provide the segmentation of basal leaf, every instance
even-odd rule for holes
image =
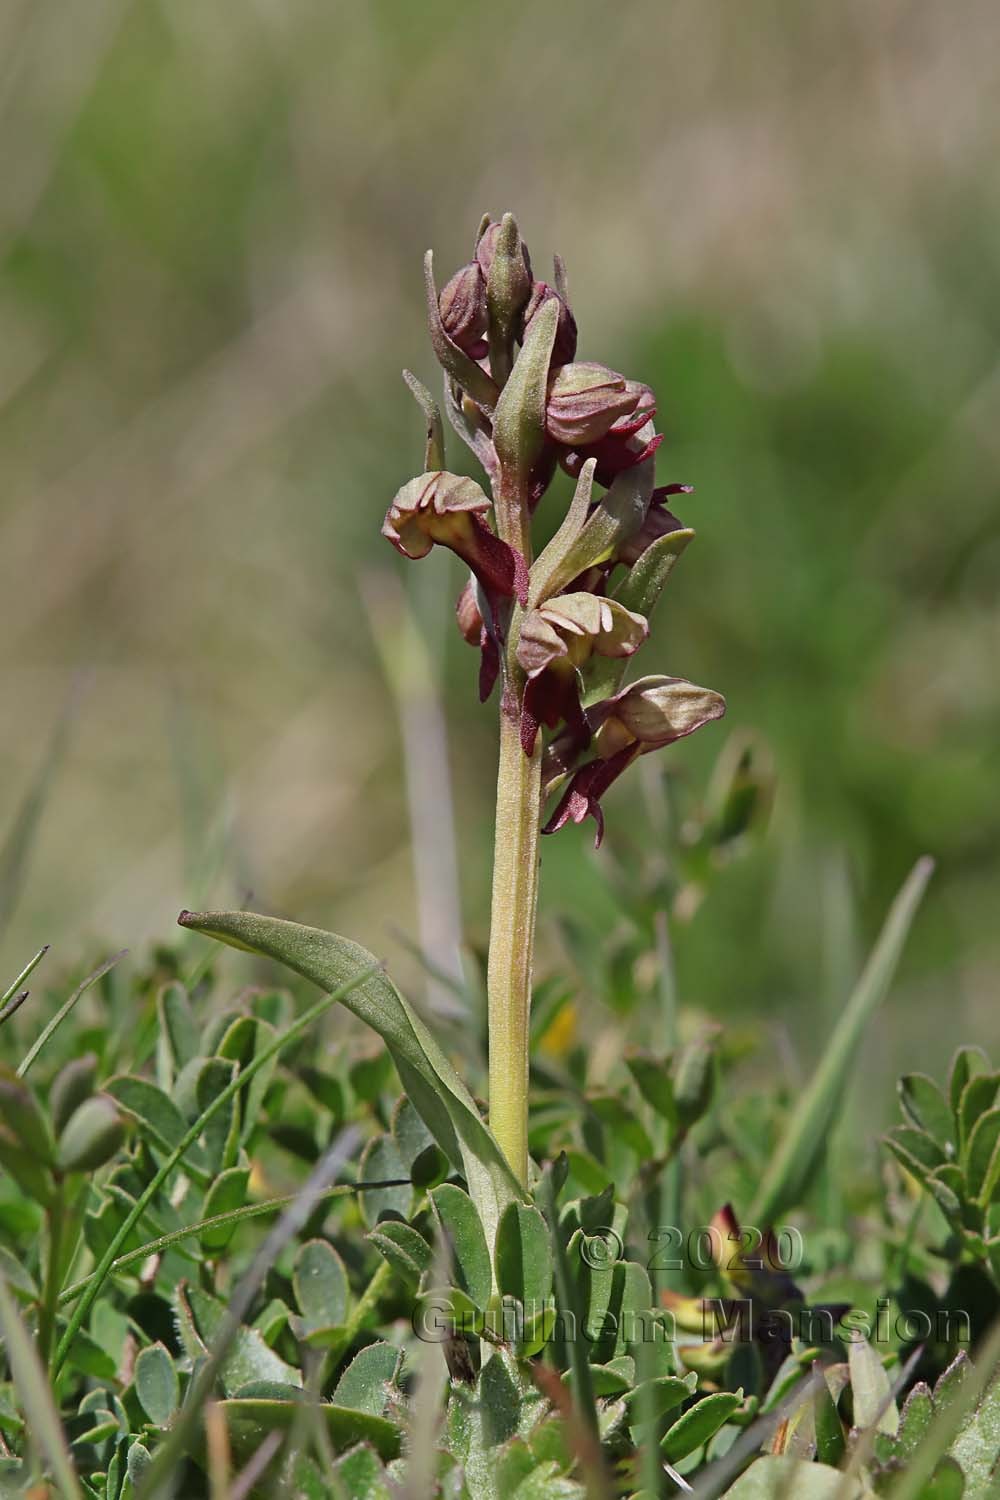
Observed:
[[[479,1211],[489,1245],[494,1242],[499,1217],[507,1203],[523,1196],[515,1177],[466,1088],[432,1034],[384,974],[376,973],[348,993],[343,1004],[381,1035],[393,1057],[404,1088],[446,1155],[463,1174]],[[317,929],[247,912],[183,914],[181,924],[241,949],[279,960],[329,993],[374,962],[372,956],[357,944]]]

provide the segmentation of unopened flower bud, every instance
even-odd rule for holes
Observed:
[[[486,283],[478,263],[474,261],[460,269],[448,282],[440,294],[439,303],[442,324],[449,337],[465,352],[478,360],[485,351],[484,338],[487,326]]]
[[[577,325],[570,309],[557,291],[544,282],[536,281],[533,285],[530,297],[524,311],[524,329],[526,333],[533,318],[545,302],[554,299],[559,303],[558,322],[551,359],[552,369],[574,360],[577,344]]]
[[[501,233],[502,225],[500,221],[490,221],[484,230],[476,246],[476,258],[484,279],[488,280],[496,252],[498,239]],[[531,264],[528,249],[524,241],[520,238],[519,243],[520,256],[530,285],[531,279]]]
[[[60,1168],[65,1171],[88,1172],[106,1164],[120,1147],[125,1137],[125,1123],[114,1101],[107,1094],[97,1094],[88,1099],[77,1108],[61,1133],[58,1151]]]
[[[546,413],[546,428],[549,436],[556,442],[572,447],[595,443],[607,435],[616,421],[634,412],[639,402],[639,388],[602,364],[591,362],[578,362],[565,365],[558,369],[550,382]]]

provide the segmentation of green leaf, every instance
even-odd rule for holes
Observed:
[[[624,1394],[624,1399],[634,1425],[636,1421],[646,1422],[658,1417],[680,1405],[690,1397],[696,1388],[697,1378],[695,1372],[690,1372],[686,1377],[670,1375],[659,1377],[640,1383]]]
[[[755,1224],[769,1225],[800,1199],[822,1154],[848,1084],[854,1059],[866,1028],[888,990],[908,932],[934,865],[930,859],[922,859],[917,863],[894,902],[865,969],[829,1041],[821,1061],[794,1110],[778,1150],[768,1168],[748,1219]]]
[[[846,1448],[845,1434],[832,1394],[821,1370],[813,1398],[813,1412],[817,1459],[822,1463],[837,1467],[843,1458]]]
[[[695,534],[692,529],[679,529],[657,538],[639,557],[625,575],[612,596],[627,608],[648,618],[654,609],[671,572]]]
[[[149,1080],[135,1075],[119,1075],[109,1080],[104,1091],[114,1097],[128,1113],[134,1116],[141,1131],[159,1147],[169,1150],[174,1149],[185,1136],[187,1125],[173,1100],[161,1089]]]
[[[891,1392],[891,1382],[880,1357],[865,1338],[857,1334],[852,1340],[848,1350],[855,1427],[863,1431],[873,1428],[880,1432],[892,1435],[898,1431],[899,1414]]]
[[[929,1077],[921,1073],[914,1073],[903,1076],[899,1082],[900,1099],[903,1110],[913,1125],[929,1134],[943,1150],[951,1142],[955,1142],[957,1131],[950,1107],[938,1085]]]
[[[596,460],[588,459],[582,467],[577,480],[573,498],[557,531],[532,565],[529,577],[529,608],[536,608],[558,590],[559,579],[570,582],[575,575],[567,569],[565,561],[571,549],[575,546],[586,521],[591,499]]]
[[[0,1125],[0,1164],[7,1172],[26,1196],[44,1208],[52,1201],[55,1187],[47,1169],[39,1163],[35,1155]]]
[[[359,1173],[359,1182],[386,1182],[398,1185],[369,1189],[361,1193],[360,1201],[363,1214],[369,1226],[374,1227],[384,1218],[407,1219],[413,1207],[413,1190],[406,1180],[409,1175],[394,1138],[389,1135],[377,1135],[368,1141],[362,1154]]]
[[[235,1096],[229,1095],[221,1108],[216,1111],[207,1125],[204,1134],[204,1156],[209,1172],[217,1173],[235,1164],[239,1148],[239,1117],[238,1102]],[[239,1071],[237,1060],[214,1056],[205,1059],[198,1071],[195,1084],[195,1100],[198,1113],[202,1113],[229,1088]]]
[[[981,1048],[974,1046],[963,1046],[958,1048],[953,1057],[949,1071],[948,1094],[951,1109],[956,1126],[959,1122],[961,1096],[967,1084],[973,1076],[989,1070],[989,1060]]]
[[[222,1172],[212,1182],[205,1196],[202,1211],[204,1218],[211,1218],[227,1214],[234,1214],[245,1205],[249,1168],[234,1166]],[[215,1255],[226,1249],[231,1239],[239,1220],[234,1217],[229,1223],[204,1230],[199,1236],[201,1246],[209,1255]]]
[[[369,1241],[392,1267],[410,1290],[415,1289],[424,1273],[429,1270],[432,1262],[432,1251],[423,1236],[409,1224],[384,1219],[367,1237]]]
[[[507,1203],[524,1195],[492,1134],[482,1120],[469,1093],[432,1034],[383,973],[379,971],[356,986],[344,997],[343,1004],[382,1036],[391,1053],[404,1088],[448,1158],[462,1172],[479,1211],[488,1243],[494,1241],[499,1217]],[[277,959],[330,993],[375,962],[370,954],[358,945],[323,931],[251,913],[181,913],[180,923],[233,946]]]
[[[743,1394],[742,1390],[735,1393],[718,1392],[704,1397],[679,1417],[661,1441],[661,1450],[667,1462],[675,1464],[705,1444],[729,1419],[742,1406]]]
[[[910,1390],[900,1416],[900,1424],[897,1434],[895,1452],[904,1459],[912,1455],[929,1431],[933,1420],[934,1412],[930,1389],[925,1382],[920,1382]]]
[[[134,1490],[138,1489],[147,1471],[152,1463],[152,1457],[146,1446],[139,1441],[135,1441],[129,1446],[126,1463],[126,1471],[128,1479]]]
[[[271,1431],[290,1432],[293,1424],[301,1415],[301,1402],[294,1400],[229,1399],[218,1402],[218,1408],[226,1421],[234,1456],[240,1464],[248,1463]],[[397,1426],[386,1419],[321,1401],[315,1408],[325,1425],[334,1450],[340,1452],[359,1442],[368,1442],[387,1462],[399,1456],[402,1434]]]
[[[35,1097],[33,1090],[25,1083],[6,1064],[0,1064],[0,1120],[3,1126],[32,1157],[42,1164],[52,1166],[55,1162],[55,1145],[48,1119]]]
[[[546,396],[550,360],[556,333],[559,305],[554,297],[545,302],[532,319],[508,380],[497,402],[494,415],[492,440],[501,468],[525,482],[540,455],[544,439]]]
[[[1000,1085],[1000,1073],[982,1073],[972,1077],[963,1090],[960,1098],[958,1115],[960,1156],[965,1159],[968,1143],[980,1117],[995,1106]]]
[[[654,460],[650,458],[616,476],[610,488],[602,497],[572,543],[565,548],[556,565],[547,569],[544,579],[539,573],[536,585],[538,595],[547,597],[560,592],[576,577],[611,558],[619,546],[637,531],[643,523],[652,493],[654,480]],[[594,696],[588,691],[588,701]]]
[[[686,1046],[677,1061],[674,1079],[674,1097],[680,1124],[685,1129],[689,1129],[706,1113],[711,1100],[714,1084],[714,1048],[710,1038],[702,1038]]]
[[[236,1396],[244,1387],[257,1382],[273,1382],[298,1387],[302,1382],[301,1374],[270,1349],[256,1329],[242,1326],[237,1332],[219,1375],[226,1396]],[[224,1313],[223,1304],[193,1285],[181,1283],[177,1291],[179,1328],[189,1354],[194,1358],[206,1352],[220,1330]]]
[[[679,1122],[670,1067],[671,1058],[656,1059],[647,1054],[632,1052],[626,1054],[625,1061],[645,1101],[674,1128]]]
[[[455,1185],[446,1183],[432,1190],[430,1195],[441,1229],[450,1248],[458,1287],[467,1292],[477,1310],[485,1310],[490,1298],[492,1287],[491,1260],[484,1229],[475,1205],[469,1195]]]
[[[164,1053],[164,1060],[168,1065],[169,1079],[173,1079],[180,1070],[197,1056],[199,1051],[199,1033],[188,993],[180,983],[170,983],[161,990],[157,999],[157,1009],[159,1024],[159,1040]]]
[[[514,1202],[508,1205],[499,1223],[495,1252],[498,1291],[520,1300],[529,1316],[540,1311],[552,1288],[552,1258],[549,1232],[539,1209]]]
[[[965,1174],[970,1196],[979,1200],[988,1182],[991,1165],[1000,1137],[1000,1108],[993,1108],[980,1116],[970,1134],[965,1154]]]
[[[885,1137],[886,1143],[902,1163],[922,1181],[926,1180],[929,1174],[945,1164],[944,1152],[926,1132],[909,1126],[895,1126]]]
[[[347,1275],[341,1258],[332,1245],[322,1239],[313,1239],[303,1244],[297,1254],[294,1264],[292,1282],[299,1308],[308,1331],[334,1328],[342,1325],[346,1317],[350,1293]]]
[[[177,1409],[180,1398],[180,1384],[173,1360],[166,1348],[160,1341],[141,1350],[136,1358],[134,1374],[134,1385],[136,1396],[150,1423],[158,1427],[166,1426]]]
[[[378,1341],[367,1346],[358,1353],[340,1376],[332,1398],[334,1405],[363,1412],[373,1416],[382,1416],[389,1400],[389,1386],[395,1385],[402,1360],[401,1352],[386,1342]]]
[[[1000,1471],[1000,1374],[995,1374],[973,1410],[966,1419],[948,1451],[951,1458],[959,1464],[966,1483],[965,1500],[988,1500],[995,1495],[997,1475]]]

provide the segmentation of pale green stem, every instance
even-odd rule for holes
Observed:
[[[519,1181],[526,1186],[528,1160],[527,1137],[528,1119],[529,1027],[534,937],[538,884],[542,746],[539,734],[532,757],[525,755],[520,739],[520,702],[525,679],[515,657],[521,611],[516,606],[509,627],[501,710],[490,939],[487,981],[488,999],[490,1124],[494,1135]],[[496,507],[499,534],[522,552],[530,566],[530,532],[526,495],[506,476],[501,476]]]
[[[541,745],[529,759],[521,747],[519,716],[505,707],[501,711],[500,744],[490,942],[487,982],[489,1009],[489,1087],[491,1128],[510,1165],[522,1184],[527,1180],[527,1131],[530,1005],[535,917],[538,888],[538,853],[541,794]]]
[[[48,1366],[57,1309],[65,1216],[65,1199],[63,1181],[58,1178],[54,1198],[47,1212],[48,1242],[43,1293],[39,1315],[38,1338],[39,1357],[44,1367]]]

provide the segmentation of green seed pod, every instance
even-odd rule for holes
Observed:
[[[59,1142],[59,1165],[66,1172],[88,1172],[106,1164],[120,1147],[125,1137],[125,1123],[113,1100],[107,1094],[97,1094],[84,1101],[73,1114],[61,1134]]]

